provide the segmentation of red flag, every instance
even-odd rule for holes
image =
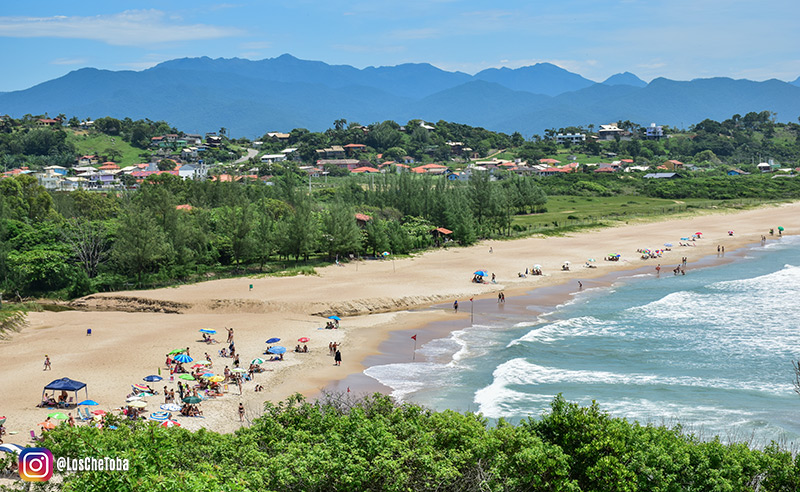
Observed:
[[[413,337],[410,337],[416,341],[417,339],[417,335],[416,334],[412,336]]]
[[[351,391],[349,387],[347,387],[347,392],[349,393]]]
[[[471,303],[473,300],[473,298],[470,298]]]

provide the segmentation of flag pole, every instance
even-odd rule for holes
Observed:
[[[474,305],[473,298],[470,298],[471,313],[470,318],[470,324],[473,325],[474,315]]]
[[[416,334],[411,337],[414,341],[414,350],[412,356],[412,360],[416,361],[415,360],[416,350],[417,336]]]

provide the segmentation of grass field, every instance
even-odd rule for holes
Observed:
[[[86,134],[85,132],[77,132],[69,130],[68,133],[68,140],[74,144],[80,155],[89,155],[108,156],[108,149],[116,150],[121,155],[121,159],[113,160],[122,167],[148,161],[149,160],[138,155],[146,151],[133,147],[119,137],[114,137],[99,133]]]
[[[571,229],[601,225],[616,221],[624,221],[671,215],[713,208],[742,208],[761,204],[765,201],[748,199],[736,200],[709,200],[697,199],[675,200],[652,198],[636,196],[588,197],[579,196],[549,196],[546,206],[548,212],[536,214],[514,216],[512,226],[530,233],[549,233],[564,232]]]

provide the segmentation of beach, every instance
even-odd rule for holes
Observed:
[[[565,285],[564,290],[577,289],[577,278],[587,284],[611,273],[661,265],[661,275],[669,275],[685,256],[689,276],[696,261],[716,254],[719,246],[729,252],[760,241],[763,234],[770,241],[778,241],[777,226],[784,226],[788,235],[800,230],[800,202],[743,211],[721,211],[654,222],[642,222],[554,237],[536,237],[505,241],[485,241],[470,247],[441,249],[402,259],[367,260],[322,268],[316,276],[242,278],[211,281],[165,289],[96,294],[73,303],[77,310],[30,312],[27,327],[0,343],[0,391],[3,395],[0,414],[8,417],[6,442],[24,444],[50,411],[36,407],[45,384],[65,376],[88,384],[88,397],[100,403],[97,409],[112,410],[123,405],[132,385],[148,375],[161,373],[165,381],[150,384],[160,392],[165,384],[174,389],[164,362],[167,351],[189,347],[192,358],[203,359],[205,351],[211,356],[215,373],[232,366],[232,359],[220,357],[217,352],[225,345],[226,327],[235,328],[235,342],[244,367],[254,357],[263,357],[267,339],[277,336],[288,350],[283,361],[262,363],[265,371],[244,384],[241,397],[236,386],[229,386],[227,395],[202,403],[204,418],[178,418],[181,425],[192,430],[203,427],[222,432],[232,432],[261,413],[264,401],[278,402],[297,392],[312,398],[327,386],[346,391],[347,387],[331,385],[365,369],[364,360],[374,355],[394,331],[422,328],[434,322],[469,318],[469,299],[496,298],[501,290],[509,298],[538,288]],[[666,242],[674,245],[661,258],[642,260],[637,249],[663,249]],[[497,283],[479,284],[471,282],[473,272],[482,269],[495,274]],[[341,344],[342,364],[335,367],[327,346],[334,341]],[[199,329],[214,329],[220,344],[203,344]],[[293,353],[299,337],[309,337],[309,353]],[[164,398],[160,394],[149,398],[146,413],[157,411]],[[340,329],[324,330],[328,315],[341,316]],[[541,265],[544,276],[518,276],[534,264]],[[691,246],[679,246],[681,239],[697,232],[703,232]],[[241,401],[246,409],[246,422],[240,423],[236,409]],[[52,370],[42,370],[45,354],[52,360]],[[604,261],[609,254],[620,254],[620,261]],[[457,299],[462,307],[456,314],[450,306]],[[565,261],[570,261],[570,271],[560,270]],[[255,383],[264,386],[264,392],[254,392]],[[776,236],[768,236],[769,228],[776,228]]]

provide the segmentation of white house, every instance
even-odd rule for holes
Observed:
[[[581,133],[575,134],[570,133],[568,134],[562,134],[560,133],[556,135],[556,143],[561,144],[567,143],[574,144],[584,142],[586,138],[586,135]]]
[[[279,154],[267,154],[263,155],[260,159],[262,163],[273,163],[285,161],[287,157],[287,154],[281,153]]]

